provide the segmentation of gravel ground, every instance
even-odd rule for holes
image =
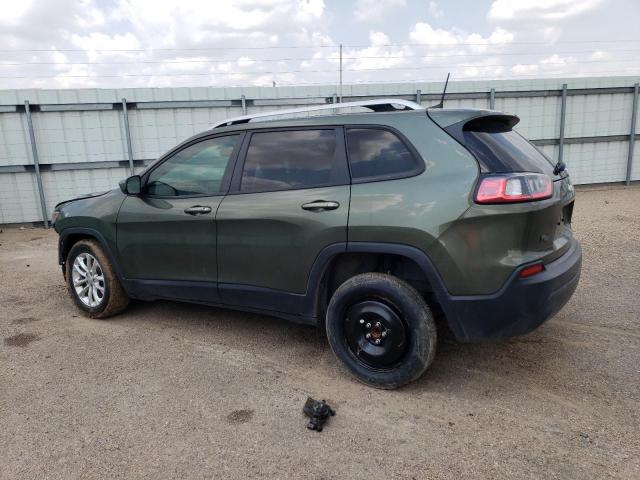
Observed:
[[[435,363],[422,379],[398,391],[377,391],[355,382],[340,366],[317,330],[262,316],[171,302],[135,303],[121,316],[104,321],[82,318],[67,295],[56,259],[57,237],[53,231],[4,229],[0,241],[0,478],[153,478],[336,478],[640,478],[640,187],[580,189],[574,214],[574,229],[584,248],[582,281],[570,303],[553,319],[529,335],[499,344],[465,345],[441,339]],[[301,409],[307,395],[327,399],[338,411],[322,433],[307,431]]]

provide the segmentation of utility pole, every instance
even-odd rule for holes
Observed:
[[[339,46],[339,101],[341,104],[342,100],[342,85],[343,79],[342,81],[343,71],[343,57],[342,59],[343,46],[341,43]]]

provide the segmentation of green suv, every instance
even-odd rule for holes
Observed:
[[[92,318],[104,318],[121,312],[131,300],[169,299],[264,313],[325,328],[331,349],[360,381],[379,388],[395,388],[421,376],[435,356],[437,329],[434,317],[442,317],[457,339],[468,342],[499,339],[527,333],[555,314],[569,300],[579,281],[582,250],[570,231],[575,192],[563,164],[554,164],[513,129],[518,117],[491,110],[423,108],[413,102],[391,99],[329,105],[334,109],[350,108],[350,113],[251,121],[260,115],[232,118],[179,144],[141,173],[122,181],[119,188],[57,204],[53,217],[59,237],[59,260],[75,305]],[[355,106],[369,111],[352,114]]]

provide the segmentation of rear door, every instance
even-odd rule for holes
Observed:
[[[244,296],[249,304],[254,304],[251,291],[261,288],[301,294],[305,292],[310,271],[317,256],[324,247],[339,242],[346,242],[350,191],[350,183],[342,128],[315,127],[255,131],[247,135],[235,169],[230,192],[221,203],[217,213],[219,286],[222,301],[229,304],[245,303]]]

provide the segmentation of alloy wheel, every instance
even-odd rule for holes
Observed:
[[[74,260],[72,268],[72,280],[74,289],[77,296],[83,304],[89,307],[94,308],[100,305],[104,299],[105,295],[105,280],[103,271],[97,259],[89,253],[80,253]]]

